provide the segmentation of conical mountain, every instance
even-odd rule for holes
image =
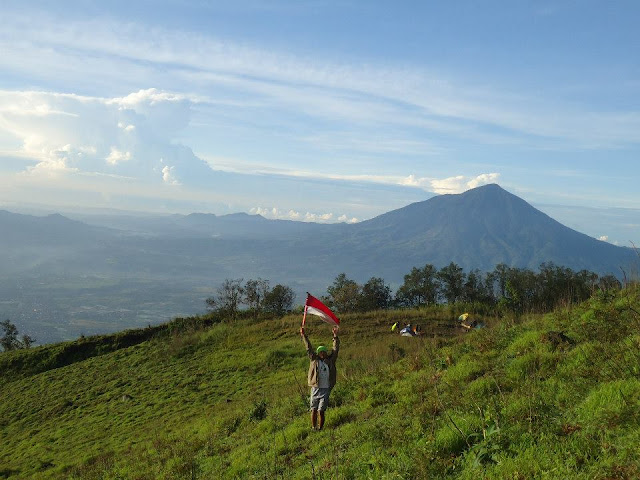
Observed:
[[[396,272],[430,263],[439,267],[454,262],[466,269],[477,268],[490,271],[497,263],[537,269],[542,262],[551,262],[577,270],[586,269],[602,274],[611,273],[619,275],[621,267],[627,271],[637,263],[633,250],[603,242],[566,227],[494,183],[473,189],[461,194],[442,195],[395,210],[353,226],[342,246],[351,251],[350,257],[355,260],[379,265],[381,272],[394,277]]]

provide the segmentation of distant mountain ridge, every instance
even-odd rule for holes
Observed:
[[[30,244],[50,246],[57,243],[77,246],[80,254],[84,247],[95,249],[101,244],[106,244],[113,253],[121,247],[136,248],[136,234],[143,234],[146,251],[160,249],[166,257],[172,256],[172,246],[183,254],[188,254],[184,247],[193,247],[192,256],[199,256],[198,245],[214,256],[218,247],[220,256],[228,253],[245,258],[252,258],[251,263],[264,264],[266,250],[279,271],[283,269],[278,260],[285,254],[289,265],[294,261],[303,264],[313,258],[319,261],[314,267],[334,271],[342,266],[346,269],[350,266],[361,275],[375,275],[379,268],[396,282],[408,268],[427,263],[442,267],[452,261],[467,269],[490,270],[498,263],[535,269],[540,263],[549,261],[575,269],[586,269],[601,273],[617,273],[636,257],[631,249],[612,245],[568,228],[496,184],[490,184],[459,194],[442,195],[395,210],[356,224],[322,224],[284,220],[271,220],[261,216],[242,213],[219,216],[199,213],[158,217],[109,217],[102,220],[95,218],[96,226],[54,214],[42,218],[0,211],[1,244],[6,248],[15,248]],[[202,243],[209,238],[213,243]]]
[[[14,213],[4,210],[0,210],[0,245],[6,246],[15,246],[36,245],[49,246],[60,243],[66,245],[96,240],[106,233],[104,228],[87,225],[83,222],[71,219],[59,214],[53,214],[42,217]]]

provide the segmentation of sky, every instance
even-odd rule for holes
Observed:
[[[636,1],[546,0],[426,2],[422,1],[256,0],[210,1],[199,0],[115,1],[69,0],[64,2],[3,0],[0,27],[0,209],[17,210],[44,205],[53,210],[120,210],[162,213],[258,213],[267,217],[320,222],[357,222],[438,194],[454,193],[495,182],[564,224],[602,240],[621,245],[640,244],[640,31],[640,3]]]

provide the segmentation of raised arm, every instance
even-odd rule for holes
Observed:
[[[313,359],[316,355],[310,342],[305,332],[304,327],[300,327],[300,334],[303,342],[307,351],[307,355],[308,355],[310,359]]]
[[[334,327],[333,330],[333,351],[332,356],[334,357],[334,361],[337,360],[340,345],[340,341],[338,337],[338,327]]]

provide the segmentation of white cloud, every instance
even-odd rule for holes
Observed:
[[[437,180],[431,180],[431,187],[433,191],[440,194],[459,193],[464,190],[465,182],[465,177],[461,175]]]
[[[287,217],[292,220],[299,220],[303,217],[302,216],[299,212],[293,210],[289,210],[287,213]]]
[[[287,211],[280,210],[276,207],[269,208],[259,207],[254,207],[248,211],[252,214],[256,214],[271,219],[292,220],[299,221],[321,223],[334,223],[336,216],[332,213],[318,213],[308,212],[304,213],[291,209]],[[357,223],[358,219],[354,217],[350,218],[343,214],[336,218],[338,222]]]
[[[598,240],[605,242],[608,242],[609,238],[607,235],[603,235],[599,237],[598,236]]]
[[[490,173],[486,174],[481,174],[467,182],[467,186],[470,188],[475,188],[484,185],[496,182],[501,175],[498,173]]]
[[[147,182],[158,182],[157,173],[161,172],[162,183],[176,185],[178,177],[201,181],[203,172],[211,170],[187,148],[170,142],[188,123],[194,101],[185,96],[148,88],[123,97],[106,98],[33,91],[0,91],[0,128],[17,138],[23,144],[18,155],[38,160],[37,166],[25,168],[25,172],[33,175],[57,173],[104,174],[132,177]]]
[[[495,173],[490,173],[488,174],[482,174],[472,178],[460,175],[443,179],[435,179],[430,181],[431,188],[435,193],[444,194],[454,194],[461,193],[469,189],[496,182],[501,174]]]
[[[412,174],[404,178],[401,178],[398,184],[412,187],[425,188],[431,186],[433,180],[425,177],[419,178]]]
[[[176,169],[172,166],[164,166],[162,170],[162,175],[163,181],[165,184],[172,185],[179,185],[180,183],[175,177],[174,170]]]
[[[572,104],[564,104],[555,98],[534,98],[509,91],[508,86],[483,87],[473,78],[456,79],[434,74],[428,67],[408,68],[393,63],[356,65],[271,51],[267,47],[235,43],[208,35],[101,19],[61,22],[56,18],[40,15],[23,15],[7,11],[0,37],[0,47],[7,70],[35,77],[74,78],[90,87],[99,85],[148,84],[158,79],[176,88],[186,83],[200,89],[204,97],[221,90],[229,93],[229,101],[247,97],[281,111],[290,109],[313,116],[362,123],[406,125],[421,125],[427,131],[446,132],[455,136],[489,142],[523,142],[522,136],[532,136],[536,145],[561,143],[577,148],[596,148],[640,142],[640,113],[633,111],[593,112]],[[122,105],[129,107],[140,100],[136,94],[121,98]],[[181,101],[159,92],[156,96],[158,102]],[[395,150],[399,144],[382,142],[374,148]],[[410,149],[424,149],[423,145],[405,145]]]
[[[131,153],[127,151],[125,152],[121,151],[114,147],[111,147],[110,152],[106,159],[107,163],[115,166],[116,165],[122,162],[131,160]]]
[[[372,183],[387,185],[396,185],[416,188],[435,193],[461,193],[467,190],[498,181],[501,173],[484,173],[474,177],[461,175],[440,179],[429,177],[418,177],[414,173],[406,176],[392,175],[346,174],[333,174],[322,172],[276,168],[264,165],[248,164],[232,159],[203,157],[212,168],[231,172],[247,174],[274,175],[297,178],[304,178],[320,180],[331,180],[345,182]]]
[[[122,122],[118,122],[118,127],[122,129],[126,132],[130,132],[134,130],[135,130],[135,126],[131,124],[127,125],[126,125]]]
[[[356,223],[359,221],[356,217],[352,217],[350,218],[346,216],[348,215],[342,215],[338,219],[337,218],[338,222],[352,223]]]

